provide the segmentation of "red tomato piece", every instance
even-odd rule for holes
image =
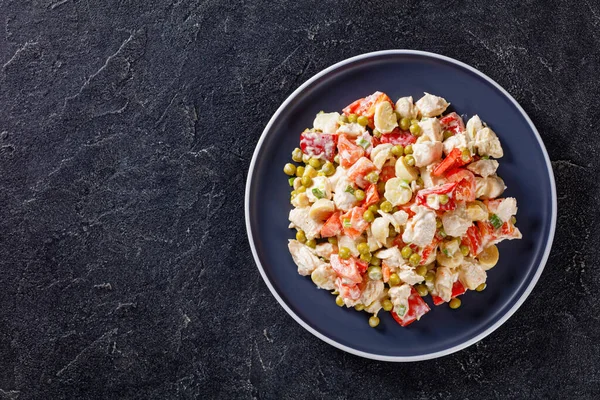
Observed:
[[[456,201],[474,201],[476,198],[476,183],[474,174],[470,171],[466,169],[462,168],[456,168],[446,173],[446,177],[449,182],[454,182],[457,184],[454,197]]]
[[[455,111],[439,119],[442,126],[443,130],[447,130],[453,132],[454,134],[461,133],[465,131],[465,127],[464,123],[462,119]]]
[[[416,141],[416,136],[412,135],[409,131],[403,131],[396,129],[388,134],[383,134],[381,137],[381,143],[389,143],[394,145],[398,145],[406,146],[410,144],[414,144]]]
[[[348,139],[346,135],[339,135],[337,146],[339,153],[340,159],[340,163],[343,168],[349,168],[358,160],[364,155],[364,149]]]
[[[379,192],[378,194],[377,186],[373,184],[370,184],[366,192],[366,197],[363,206],[367,208],[371,205],[379,203],[380,199]]]
[[[332,214],[327,220],[322,227],[320,233],[322,237],[331,237],[336,236],[342,233],[342,225],[340,219],[341,212],[338,211]]]
[[[420,319],[423,315],[430,311],[430,308],[427,304],[417,292],[414,288],[411,288],[411,293],[408,299],[408,309],[403,317],[398,316],[396,312],[392,310],[391,313],[393,317],[401,326],[405,327],[415,321]]]
[[[359,99],[355,101],[343,109],[343,113],[346,115],[355,114],[369,118],[369,126],[373,127],[373,119],[375,112],[375,108],[377,104],[386,101],[390,103],[394,108],[394,104],[388,96],[384,93],[378,91],[364,98]]]
[[[387,182],[390,179],[395,177],[395,167],[391,166],[387,165],[389,166],[384,166],[380,174],[379,181]]]
[[[471,256],[475,256],[479,254],[483,249],[482,237],[482,233],[480,227],[473,225],[469,227],[465,236],[463,236],[461,243],[462,244],[468,247],[470,252]]]
[[[304,154],[306,154],[311,157],[319,157],[324,158],[329,161],[333,162],[336,152],[336,147],[337,135],[328,134],[319,132],[310,131],[306,131],[300,134],[300,146]]]
[[[351,257],[347,259],[343,259],[337,254],[332,254],[330,260],[332,268],[336,273],[342,280],[343,284],[348,285],[354,284],[362,282],[362,277],[356,262],[356,257]]]
[[[367,157],[362,157],[357,161],[348,169],[347,174],[348,178],[358,185],[359,187],[364,188],[370,183],[365,180],[365,176],[369,173],[378,169]]]
[[[360,286],[357,284],[347,285],[342,282],[344,282],[342,278],[338,277],[336,280],[336,286],[341,297],[345,299],[353,300],[357,300],[361,297],[362,293]]]
[[[466,292],[466,288],[464,286],[460,281],[456,281],[453,285],[451,294],[451,298],[454,298],[459,296],[465,293]],[[432,295],[433,304],[437,306],[444,303],[444,300],[440,297]]]
[[[454,193],[457,184],[453,182],[452,182],[437,186],[427,189],[422,189],[417,192],[416,200],[417,204],[424,206],[431,209],[431,208],[427,203],[427,197],[430,195],[438,195],[445,194],[449,196],[449,200],[445,205],[440,204],[438,211],[447,211],[455,209],[456,205]]]

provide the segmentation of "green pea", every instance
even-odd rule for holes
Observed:
[[[400,128],[404,131],[405,131],[409,130],[411,123],[410,119],[406,117],[400,119]]]
[[[414,166],[415,164],[415,160],[413,156],[412,155],[408,155],[405,157],[406,163],[409,166]]]
[[[458,298],[454,298],[450,300],[449,305],[451,309],[458,309],[461,305],[461,300]]]
[[[367,222],[373,222],[375,218],[374,214],[371,211],[367,210],[363,213],[363,219]]]
[[[306,238],[305,233],[303,230],[298,230],[296,234],[296,240],[302,243],[304,243],[306,242]]]
[[[336,237],[330,237],[327,239],[329,243],[333,245],[337,245],[338,241]]]
[[[413,251],[410,246],[406,246],[402,248],[401,253],[402,257],[406,259],[410,259],[408,258],[412,255]]]
[[[418,275],[423,276],[425,276],[426,275],[428,271],[426,266],[424,265],[420,265],[416,267],[415,271]]]
[[[284,170],[283,168],[284,173],[290,176],[293,176],[296,172],[296,167],[294,164],[288,163],[286,165],[285,163]]]
[[[319,159],[315,158],[311,158],[309,161],[309,165],[316,169],[319,169],[321,166],[321,161]]]
[[[463,162],[467,163],[470,161],[471,157],[471,153],[468,149],[464,148],[461,151],[461,157],[463,161]]]
[[[299,186],[297,190],[296,188],[296,192],[299,193],[304,193],[306,191],[306,187],[304,186],[300,186],[300,188]]]
[[[362,254],[369,253],[370,249],[368,244],[365,242],[361,243],[360,242],[357,246],[357,250]]]
[[[305,171],[305,167],[301,166],[298,166],[296,169],[296,176],[298,177],[302,177]]]
[[[469,255],[469,250],[468,246],[464,245],[461,245],[460,248],[460,250],[463,256],[465,256],[465,257]]]
[[[407,156],[408,155],[413,153],[413,150],[412,145],[407,145],[406,147],[405,145],[404,152]]]
[[[422,131],[419,125],[418,124],[414,124],[410,126],[410,132],[415,136],[420,136],[422,133]]]
[[[427,296],[429,293],[427,286],[423,284],[418,284],[420,285],[415,286],[415,288],[420,296],[423,297]]]
[[[308,187],[310,187],[312,184],[312,179],[311,177],[306,175],[301,178],[301,182],[303,186]]]
[[[338,119],[339,122],[342,123],[347,123],[348,121],[348,120],[347,116],[342,114]]]
[[[425,280],[428,282],[433,282],[435,279],[435,274],[433,272],[429,271],[425,276]]]
[[[365,176],[365,179],[369,182],[373,184],[375,184],[377,183],[379,179],[379,175],[376,171],[372,171]]]
[[[382,136],[381,132],[376,129],[374,129],[373,132],[373,136],[377,138],[380,138]]]
[[[391,151],[394,156],[399,157],[403,155],[404,153],[404,147],[401,145],[394,145]]]
[[[315,247],[316,249],[316,241],[315,239],[311,239],[306,242],[306,244],[307,246],[314,249]]]
[[[385,299],[382,303],[383,309],[388,312],[392,310],[393,306],[393,304],[389,299]]]
[[[351,255],[351,252],[349,248],[345,247],[341,247],[340,249],[339,247],[339,252],[338,254],[340,258],[345,259],[349,259]]]
[[[453,132],[448,130],[445,130],[443,133],[443,140],[449,139],[448,138],[453,136]]]
[[[397,273],[394,273],[390,275],[389,280],[388,282],[390,286],[396,286],[400,284],[400,279]]]
[[[359,116],[357,119],[358,124],[359,124],[364,127],[365,126],[367,126],[369,122],[369,119],[367,117],[363,116]]]
[[[365,199],[366,195],[364,191],[360,189],[358,189],[354,191],[354,195],[358,201],[361,201]]]
[[[515,216],[513,216],[510,218],[510,222],[514,225],[516,224],[517,220]]]
[[[370,279],[374,280],[378,280],[382,279],[382,271],[381,267],[377,266],[370,266],[368,269],[368,275]]]
[[[409,261],[409,263],[414,266],[418,265],[421,260],[421,256],[419,254],[415,253],[414,253],[410,256]]]
[[[444,205],[448,203],[449,199],[448,195],[444,194],[440,194],[442,195],[439,195],[439,200],[440,204]]]
[[[438,232],[441,237],[443,238],[447,237],[447,234],[446,234],[444,229],[442,227]]]
[[[357,122],[358,116],[355,114],[351,114],[347,116],[349,123],[353,123]]]
[[[380,319],[376,316],[374,315],[369,318],[369,326],[373,328],[377,327],[379,325],[380,321]]]
[[[371,265],[376,266],[380,266],[381,262],[382,261],[378,258],[374,256],[375,257],[372,257],[371,261]]]
[[[322,167],[321,171],[325,173],[326,177],[335,173],[335,167],[332,162],[327,161]]]
[[[373,204],[368,207],[368,211],[370,211],[375,215],[377,213],[378,209],[377,205]]]
[[[341,307],[345,304],[343,299],[342,297],[338,295],[336,298],[336,304]]]
[[[384,212],[388,213],[392,211],[393,207],[391,203],[390,202],[386,200],[387,201],[383,201],[380,205],[380,209]]]
[[[413,119],[410,121],[411,125],[414,125],[419,123],[419,120],[417,119]]]
[[[302,162],[302,150],[299,148],[295,148],[292,153],[292,160],[296,162]]]
[[[360,303],[356,305],[355,304],[354,309],[357,311],[363,311],[365,307],[363,304]]]
[[[487,285],[486,283],[483,283],[479,285],[476,289],[476,291],[480,292],[486,289]]]

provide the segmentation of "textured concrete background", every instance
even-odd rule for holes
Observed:
[[[225,399],[360,398],[458,399],[495,398],[598,398],[600,394],[600,289],[599,252],[598,125],[600,89],[600,4],[596,1],[569,2],[545,1],[462,2],[308,1],[272,1],[0,0],[0,211],[0,399],[164,399],[221,398]],[[533,294],[512,319],[485,340],[464,351],[435,361],[401,365],[376,362],[348,355],[316,339],[292,320],[270,295],[253,262],[246,239],[242,207],[245,176],[251,155],[262,129],[279,104],[302,82],[331,64],[359,53],[390,48],[411,48],[436,52],[467,62],[495,79],[519,101],[537,126],[547,146],[557,179],[559,207],[558,230],[550,260]]]

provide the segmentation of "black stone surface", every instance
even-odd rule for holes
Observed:
[[[397,398],[418,399],[537,398],[598,398],[600,394],[600,304],[598,185],[599,160],[598,125],[600,89],[600,2],[508,1],[499,2],[269,1],[1,0],[0,5],[0,215],[0,399],[297,399]],[[262,130],[275,109],[297,86],[325,67],[355,54],[390,48],[409,48],[433,51],[467,62],[495,79],[519,101],[539,129],[551,156],[558,188],[559,216],[554,248],[545,271],[530,298],[506,324],[478,344],[443,359],[413,364],[394,364],[371,361],[346,354],[318,340],[295,323],[273,299],[254,265],[246,238],[243,215],[244,182],[252,152]]]

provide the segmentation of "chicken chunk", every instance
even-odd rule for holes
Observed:
[[[423,97],[416,102],[416,106],[419,111],[423,117],[435,117],[442,114],[447,108],[449,104],[444,98],[429,94],[430,93],[426,93]]]
[[[423,247],[431,243],[435,235],[436,227],[436,215],[434,211],[432,211],[425,207],[416,207],[416,213],[406,224],[405,230],[401,239],[406,243],[412,243],[418,246]]]
[[[398,100],[395,105],[395,109],[398,114],[403,118],[415,119],[418,115],[418,111],[414,104],[413,105],[413,100],[412,95],[408,97],[403,97]]]
[[[467,214],[465,204],[459,204],[455,210],[449,211],[442,215],[442,221],[444,230],[447,235],[457,237],[461,237],[466,234],[468,228],[472,225],[472,221]]]
[[[314,129],[320,130],[325,133],[334,134],[338,128],[339,124],[339,120],[340,114],[336,112],[329,113],[321,113],[317,114],[314,120],[313,125]]]
[[[417,143],[413,144],[413,155],[415,162],[415,167],[423,167],[431,164],[441,159],[442,155],[443,146],[441,142],[437,141],[426,141],[428,142]]]
[[[485,178],[496,173],[496,171],[499,165],[498,161],[494,160],[487,159],[482,159],[467,165],[467,169],[476,174],[481,176]]]
[[[297,227],[303,230],[308,240],[315,238],[319,236],[320,230],[323,225],[322,221],[317,221],[309,217],[310,207],[304,207],[302,208],[295,208],[290,211],[289,215],[289,219],[292,223],[292,227]]]
[[[442,298],[446,302],[450,301],[452,294],[452,288],[457,276],[453,273],[451,269],[446,267],[438,267],[436,273],[434,287],[438,297]]]
[[[470,290],[474,290],[480,285],[486,281],[487,275],[485,270],[473,259],[465,259],[459,268],[458,272],[460,281],[466,288]]]
[[[288,244],[288,248],[292,256],[292,257],[298,268],[298,274],[305,276],[310,275],[319,265],[323,264],[321,260],[314,254],[311,248],[304,244],[303,244],[296,240],[289,240]]]
[[[478,152],[482,156],[490,156],[496,158],[501,158],[503,155],[503,151],[499,140],[495,133],[491,129],[487,127],[480,130],[476,133],[474,145]]]
[[[335,281],[337,276],[331,265],[327,263],[322,263],[317,268],[312,271],[311,276],[312,281],[321,289],[331,290],[335,290]]]
[[[423,118],[418,124],[421,129],[422,134],[421,137],[425,137],[429,138],[433,142],[442,141],[443,135],[441,124],[437,118]]]

